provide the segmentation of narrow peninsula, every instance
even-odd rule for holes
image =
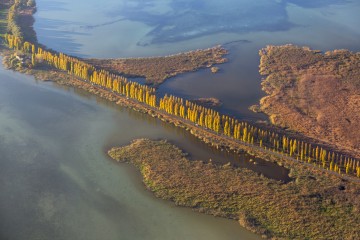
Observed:
[[[141,77],[145,78],[147,84],[155,85],[159,85],[169,78],[176,76],[182,73],[191,72],[204,68],[209,68],[213,73],[215,68],[217,72],[219,68],[212,65],[226,63],[227,59],[222,56],[228,54],[228,51],[224,48],[220,46],[216,46],[208,49],[202,49],[161,57],[135,58],[113,59],[94,59],[84,60],[88,63],[96,67],[104,69],[111,72],[129,77]]]

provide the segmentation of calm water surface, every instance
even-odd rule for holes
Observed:
[[[226,0],[222,1],[210,0],[165,0],[161,1],[121,0],[108,0],[99,2],[94,0],[38,0],[38,11],[36,15],[35,29],[40,42],[54,49],[78,56],[106,58],[131,57],[164,55],[221,44],[230,50],[229,63],[222,65],[220,73],[214,75],[208,70],[182,75],[166,82],[159,90],[190,98],[207,97],[216,97],[222,101],[223,105],[219,110],[241,118],[253,120],[266,119],[265,115],[255,114],[248,110],[249,106],[257,103],[264,94],[261,90],[258,69],[259,60],[258,51],[269,44],[284,44],[291,43],[308,46],[325,51],[340,48],[345,48],[355,51],[360,51],[360,26],[360,1],[356,0],[315,0],[311,1],[291,0]]]
[[[31,77],[5,70],[0,66],[0,176],[1,180],[0,191],[0,239],[75,239],[80,240],[119,239],[259,239],[258,237],[240,227],[237,222],[213,217],[193,212],[189,209],[176,207],[172,203],[157,199],[143,186],[140,175],[132,166],[125,164],[118,164],[107,158],[103,151],[107,145],[126,144],[132,139],[137,137],[168,138],[172,141],[187,142],[182,133],[172,127],[166,127],[159,122],[140,114],[132,114],[128,111],[119,109],[111,105],[107,106],[101,99],[94,98],[83,92],[74,93],[72,89],[62,89],[54,87],[51,83],[38,83]],[[189,150],[199,148],[194,157],[216,157],[215,154],[189,140]]]

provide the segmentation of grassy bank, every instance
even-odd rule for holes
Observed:
[[[109,150],[108,154],[117,161],[133,163],[140,171],[145,184],[157,197],[170,200],[181,206],[190,207],[197,211],[238,220],[241,225],[259,234],[276,239],[360,239],[360,186],[326,174],[316,174],[304,167],[298,167],[292,174],[296,181],[285,184],[260,176],[247,169],[234,169],[227,165],[219,166],[199,161],[189,161],[184,153],[175,146],[165,141],[153,141],[145,139],[134,140],[130,145]]]

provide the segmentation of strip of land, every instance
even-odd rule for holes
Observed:
[[[213,73],[215,68],[211,66],[227,62],[227,58],[222,57],[229,52],[221,46],[217,46],[207,49],[203,49],[161,57],[137,58],[111,59],[85,59],[85,61],[94,66],[111,72],[129,77],[141,77],[146,78],[146,84],[159,85],[167,79],[178,75],[182,73],[192,72],[202,68],[210,68]]]
[[[137,139],[127,146],[113,148],[107,153],[116,161],[133,163],[141,172],[145,185],[158,197],[170,200],[181,206],[190,207],[197,211],[238,220],[241,225],[267,238],[284,239],[360,239],[360,223],[360,185],[346,181],[342,181],[339,177],[316,173],[309,169],[299,166],[292,173],[292,177],[297,180],[286,184],[260,176],[245,168],[235,169],[229,165],[219,166],[214,164],[188,160],[183,152],[175,146],[165,141],[153,141],[146,139]]]
[[[272,123],[301,133],[312,138],[319,139],[338,149],[347,151],[356,157],[360,157],[360,53],[355,53],[345,50],[335,50],[322,54],[321,52],[291,45],[283,46],[269,46],[260,51],[261,58],[260,73],[267,76],[262,82],[263,90],[269,95],[260,100],[261,110],[270,116]]]
[[[213,66],[228,62],[224,56],[228,54],[227,50],[221,46],[215,46],[207,49],[200,49],[172,55],[160,57],[134,58],[104,59],[82,59],[86,62],[98,68],[127,77],[132,77],[136,78],[140,77],[146,79],[146,83],[157,86],[170,78],[186,72],[193,72],[205,68],[209,68],[213,73],[217,72],[219,68]],[[36,11],[35,0],[22,0],[18,2],[19,6],[11,13],[12,17],[8,18],[8,9],[16,2],[12,0],[5,0],[0,5],[0,32],[4,33],[8,31],[12,32],[15,36],[23,38],[32,43],[37,43],[37,38],[33,26],[34,20],[33,15]]]

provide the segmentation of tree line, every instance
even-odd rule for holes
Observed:
[[[154,88],[134,82],[129,81],[124,77],[116,75],[104,70],[99,70],[92,66],[78,59],[62,53],[57,53],[53,51],[46,50],[29,42],[24,41],[20,38],[10,34],[6,34],[4,38],[9,47],[14,49],[23,51],[23,52],[31,55],[32,65],[35,66],[40,63],[45,63],[57,69],[65,71],[72,75],[81,78],[101,87],[126,96],[127,97],[140,101],[154,107],[156,106],[156,97]]]
[[[166,95],[162,97],[157,97],[155,88],[130,81],[126,78],[95,67],[76,58],[52,51],[47,50],[28,42],[24,41],[20,38],[10,34],[6,34],[4,38],[9,47],[15,49],[20,50],[32,56],[32,63],[35,67],[39,62],[43,62],[57,69],[62,70],[102,88],[138,101],[165,112],[192,122],[197,125],[213,131],[218,134],[222,134],[235,140],[258,146],[271,151],[295,158],[300,161],[310,163],[331,171],[341,174],[345,174],[354,175],[360,178],[360,164],[359,160],[330,151],[320,146],[315,145],[271,131],[263,129],[245,122],[220,113],[210,108],[205,107],[185,99],[170,95]]]

